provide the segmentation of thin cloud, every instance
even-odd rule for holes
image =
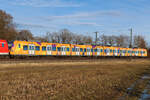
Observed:
[[[31,28],[29,29],[34,28],[47,29],[51,28],[55,28],[55,26],[47,26],[35,24],[25,23],[16,23],[16,27],[19,28]]]
[[[96,11],[94,12],[84,12],[73,14],[68,15],[56,16],[50,16],[45,18],[45,19],[49,20],[53,20],[57,19],[55,20],[64,19],[80,19],[85,18],[83,19],[88,18],[93,18],[103,16],[110,16],[110,17],[114,16],[118,17],[116,16],[120,16],[123,14],[117,11]]]
[[[77,25],[92,26],[98,26],[96,27],[100,26],[104,26],[99,24],[98,24],[96,20],[98,20],[102,17],[107,17],[105,16],[112,17],[118,17],[122,15],[123,14],[117,11],[96,11],[94,12],[83,12],[72,14],[66,15],[56,16],[52,16],[44,17],[43,19],[48,22],[48,21],[59,24],[64,25]]]
[[[67,2],[59,0],[16,0],[11,3],[14,5],[26,6],[39,7],[79,7],[83,4],[72,3],[74,2],[68,2],[67,0]]]
[[[76,22],[65,23],[68,25],[78,25],[91,26],[104,26],[99,24],[98,24],[94,22],[80,22],[76,21]]]

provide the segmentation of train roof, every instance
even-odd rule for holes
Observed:
[[[90,46],[95,47],[93,46],[97,47],[95,46],[102,47],[107,47],[118,48],[122,48],[125,49],[123,48],[130,49],[144,49],[146,48],[142,48],[132,47],[134,48],[124,47],[112,46],[106,45],[108,46],[96,45],[92,45],[94,44],[89,45],[91,44],[67,44],[69,45],[78,45],[85,46],[83,45]],[[13,42],[30,42],[43,43],[49,43],[51,42],[45,42],[31,41],[26,41],[16,40]],[[51,43],[53,44],[66,44],[68,43]],[[7,41],[5,40],[0,40],[1,41]]]
[[[0,42],[8,42],[6,40],[0,39]]]

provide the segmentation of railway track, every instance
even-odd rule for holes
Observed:
[[[120,57],[122,58],[118,57],[71,57],[65,56],[67,57],[62,56],[64,57],[60,57],[54,56],[56,57],[29,57],[21,58],[23,57],[13,58],[6,57],[4,58],[0,58],[0,63],[8,63],[6,62],[15,63],[19,63],[28,62],[28,63],[30,62],[35,63],[33,62],[37,63],[46,62],[61,61],[66,61],[64,62],[73,61],[96,61],[111,60],[126,60],[131,61],[133,59],[150,59],[148,58],[143,58],[131,57],[127,58],[129,57]]]

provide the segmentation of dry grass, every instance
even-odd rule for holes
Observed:
[[[0,64],[0,93],[1,99],[6,100],[115,100],[119,97],[125,93],[126,89],[127,88],[145,71],[150,67],[150,62],[147,60],[134,60],[130,61],[124,60],[97,60],[95,61],[92,60],[88,61],[81,61],[83,62],[77,61],[73,62],[67,61],[68,62],[59,61],[55,61],[48,63],[49,62],[37,63],[28,63],[6,64]]]

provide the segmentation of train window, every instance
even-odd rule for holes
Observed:
[[[75,48],[72,48],[72,52],[75,52]]]
[[[91,52],[93,52],[93,49],[91,49]]]
[[[127,53],[126,49],[125,51],[124,49],[124,53]]]
[[[91,49],[87,48],[87,52],[90,52],[90,50]]]
[[[107,53],[107,50],[105,48],[104,53]]]
[[[52,49],[51,45],[50,47],[49,45],[47,48],[47,51],[51,51]]]
[[[84,52],[86,52],[86,48],[85,47]]]
[[[88,47],[87,50],[86,48],[87,52],[89,52]]]
[[[110,53],[112,53],[112,50],[110,50]]]
[[[103,49],[101,49],[101,52],[103,52]]]
[[[55,51],[56,51],[56,47],[52,47],[52,50]]]
[[[64,51],[63,48],[64,47],[61,47],[61,51]]]
[[[80,50],[81,49],[77,48],[77,51],[80,52]]]
[[[18,48],[21,48],[21,46],[22,45],[18,44]]]
[[[28,50],[28,46],[26,45],[24,45],[23,48],[23,50]]]
[[[121,49],[120,52],[121,53],[123,53]]]
[[[4,47],[4,43],[2,43],[2,47]]]
[[[115,50],[113,50],[113,53],[115,53]]]
[[[120,50],[118,50],[118,53],[120,53]]]
[[[32,46],[32,50],[34,50],[34,46]]]
[[[76,53],[77,52],[77,48],[75,48]]]
[[[36,46],[35,49],[36,51],[40,51],[40,46]]]
[[[61,48],[59,47],[56,48],[58,49],[56,50],[61,51]]]
[[[99,52],[101,52],[101,49],[99,49]]]
[[[50,46],[49,48],[51,52],[52,48],[52,47]]]
[[[66,47],[62,47],[62,51],[66,51]]]
[[[80,48],[80,52],[83,52],[83,50],[84,49]]]
[[[79,52],[79,48],[75,48],[75,51],[78,52]]]
[[[97,52],[97,49],[94,49],[94,52]]]
[[[100,52],[100,50],[101,49],[97,48],[97,52]]]
[[[29,50],[32,50],[32,48],[33,47],[29,46]]]
[[[67,49],[68,53],[70,51],[68,47]]]
[[[43,46],[42,49],[42,51],[46,51],[46,46]]]
[[[50,51],[50,47],[47,47],[47,51]]]

